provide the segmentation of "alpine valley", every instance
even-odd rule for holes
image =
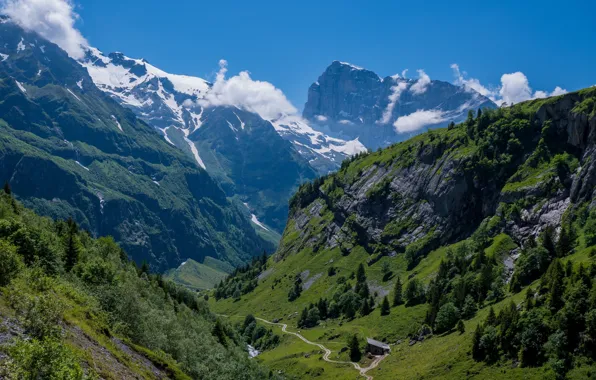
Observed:
[[[0,16],[0,179],[5,187],[0,192],[0,379],[243,379],[587,379],[596,374],[596,86],[577,91],[534,92],[527,86],[515,101],[472,80],[434,81],[420,69],[414,80],[403,73],[382,77],[371,70],[334,60],[310,87],[301,113],[272,84],[253,80],[247,71],[228,78],[225,60],[213,80],[167,72],[144,60],[79,44],[77,55],[56,35],[15,15],[14,4],[43,8],[54,1],[0,0],[0,6],[12,16]],[[283,101],[284,107],[274,107],[259,90],[243,97],[228,96],[231,87],[254,83]],[[40,25],[60,19],[60,9],[45,13]],[[71,17],[74,26],[73,2],[57,0]]]

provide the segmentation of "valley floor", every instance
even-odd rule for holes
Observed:
[[[428,308],[427,304],[410,307],[403,305],[392,307],[389,315],[381,316],[377,308],[367,316],[348,321],[339,319],[325,321],[311,329],[296,329],[298,314],[303,305],[314,301],[309,291],[304,291],[297,304],[287,302],[287,295],[270,288],[273,279],[282,276],[281,271],[295,267],[296,255],[287,259],[282,265],[276,265],[255,291],[238,301],[230,299],[215,302],[212,296],[209,303],[212,310],[227,315],[233,321],[240,322],[247,314],[252,314],[267,327],[273,324],[275,333],[281,335],[281,343],[273,349],[261,353],[256,359],[274,371],[278,371],[290,379],[363,379],[361,375],[349,361],[346,344],[347,337],[356,333],[360,338],[373,337],[390,342],[392,352],[375,367],[366,357],[358,366],[366,369],[365,378],[379,380],[408,379],[537,379],[554,378],[545,367],[535,368],[520,368],[513,361],[502,361],[492,365],[474,361],[470,353],[474,329],[488,316],[488,307],[481,309],[474,318],[464,322],[466,331],[462,334],[456,331],[434,336],[414,344],[406,337],[411,326],[423,321]],[[391,259],[394,272],[406,277],[410,275],[424,279],[435,271],[444,253],[442,248],[432,253],[413,271],[407,271],[406,266],[399,256]],[[365,258],[365,253],[356,251],[351,255],[334,259],[336,267],[355,267],[354,263]],[[523,291],[507,297],[493,306],[496,312],[511,302],[522,303],[525,295]],[[567,257],[577,265],[590,262],[587,248]],[[567,374],[570,379],[585,379],[596,367],[586,366],[582,370],[576,369]],[[310,286],[314,297],[325,293],[325,279],[320,279]],[[371,282],[383,284],[379,276],[371,267],[367,272]],[[312,260],[318,262],[327,262],[330,258],[313,255]],[[316,269],[317,264],[303,262],[300,267]],[[299,334],[284,334],[284,330]],[[377,291],[383,292],[383,287],[379,286]],[[269,322],[279,318],[279,323]]]

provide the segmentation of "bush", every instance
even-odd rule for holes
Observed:
[[[41,340],[33,339],[31,340],[17,340],[15,344],[9,347],[8,350],[11,360],[3,363],[0,367],[0,378],[13,379],[50,379],[73,380],[83,379],[84,373],[74,353],[65,345],[56,340],[51,339]]]
[[[436,325],[435,330],[440,333],[451,330],[455,326],[458,321],[460,317],[460,313],[457,307],[452,303],[450,302],[445,304],[440,308],[435,321]]]
[[[414,278],[407,284],[404,296],[406,300],[406,305],[410,306],[415,305],[421,303],[425,301],[425,293],[423,284],[418,279]]]
[[[4,286],[8,285],[18,272],[22,270],[24,266],[21,257],[17,253],[17,248],[4,240],[0,240],[0,286]]]

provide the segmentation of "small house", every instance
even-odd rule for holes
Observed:
[[[369,352],[373,355],[384,355],[390,353],[391,350],[389,345],[385,343],[369,338],[367,338],[367,352]]]

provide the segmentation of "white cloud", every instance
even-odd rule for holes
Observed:
[[[58,45],[69,54],[72,58],[79,59],[84,57],[84,51],[81,46],[88,46],[87,42],[80,32],[74,26],[74,25],[79,16],[74,10],[73,5],[69,0],[0,0],[1,7],[0,11],[8,16],[25,29],[35,31],[45,38]]]
[[[454,73],[455,79],[454,83],[477,92],[487,97],[500,106],[502,103],[513,104],[532,99],[561,95],[567,93],[567,90],[558,86],[551,92],[540,90],[534,92],[530,86],[527,76],[521,72],[517,72],[501,75],[501,85],[495,89],[483,86],[478,79],[472,78],[467,78],[467,72],[461,72],[458,64],[451,64]]]
[[[479,80],[474,78],[466,79],[467,73],[465,72],[461,72],[458,64],[452,64],[451,67],[454,73],[455,78],[455,84],[462,86],[467,89],[471,89],[483,95],[492,99],[495,97],[495,92],[490,90],[481,84]]]
[[[395,128],[398,133],[411,132],[416,131],[428,125],[438,124],[442,122],[446,121],[446,119],[443,112],[439,110],[419,110],[406,116],[399,117],[395,122],[394,125]]]
[[[410,87],[410,91],[414,94],[418,95],[423,94],[427,90],[429,85],[431,81],[430,77],[422,70],[417,70],[417,71],[419,75],[419,79]]]
[[[526,76],[521,71],[509,74],[503,74],[501,78],[501,87],[499,91],[500,98],[505,102],[509,104],[521,102],[532,98],[532,91],[529,85],[529,82]]]
[[[322,115],[316,115],[316,119],[319,121],[324,122],[328,120],[328,118],[326,116]]]
[[[408,86],[407,82],[398,82],[396,85],[391,87],[392,93],[388,96],[389,102],[382,116],[381,120],[378,121],[379,124],[385,124],[389,123],[395,106],[399,99],[402,93]]]
[[[408,77],[407,76],[408,69],[404,69],[401,74],[402,77],[404,78]]]
[[[297,109],[288,101],[283,92],[268,82],[253,80],[247,71],[240,72],[239,74],[228,79],[224,78],[227,72],[227,62],[221,59],[219,63],[220,69],[216,76],[216,80],[212,87],[202,99],[197,101],[202,107],[229,105],[236,106],[258,114],[263,118],[267,120],[272,120],[278,118],[283,115],[289,115],[297,113]]]

